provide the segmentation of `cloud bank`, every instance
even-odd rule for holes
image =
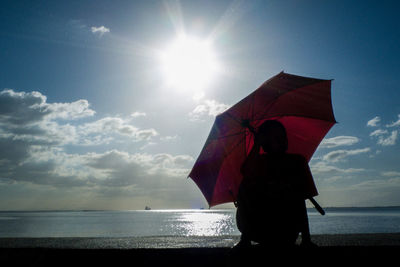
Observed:
[[[7,186],[29,186],[33,188],[59,190],[60,194],[66,194],[73,191],[68,197],[70,201],[80,193],[92,194],[93,198],[106,196],[117,199],[123,196],[129,197],[132,202],[136,199],[148,200],[149,196],[154,199],[166,204],[176,198],[181,198],[185,196],[190,199],[190,190],[180,196],[166,193],[170,190],[173,192],[185,185],[186,178],[194,159],[187,155],[173,155],[166,153],[151,154],[134,151],[124,151],[114,148],[104,151],[104,144],[111,144],[122,142],[126,144],[145,143],[149,142],[159,135],[154,128],[140,128],[132,124],[132,117],[144,116],[145,113],[134,113],[126,118],[110,116],[94,119],[96,113],[90,106],[87,100],[79,100],[67,103],[48,103],[46,96],[38,92],[17,92],[13,90],[2,90],[0,94],[0,191],[6,190]]]

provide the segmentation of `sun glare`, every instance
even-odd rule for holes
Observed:
[[[168,86],[183,90],[197,91],[205,88],[213,79],[218,69],[218,63],[216,59],[210,43],[196,38],[183,35],[181,35],[165,50],[161,57],[163,72]]]

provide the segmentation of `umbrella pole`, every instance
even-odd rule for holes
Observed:
[[[309,199],[317,210],[321,215],[325,215],[325,211],[323,209],[314,199],[315,198],[310,197],[312,198],[309,198]]]

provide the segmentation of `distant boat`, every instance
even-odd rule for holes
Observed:
[[[152,209],[148,206],[145,206],[145,210],[150,210]]]

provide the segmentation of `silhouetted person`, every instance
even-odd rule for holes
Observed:
[[[283,125],[277,121],[271,120],[263,123],[256,134],[253,148],[240,169],[244,177],[240,186],[237,203],[238,207],[236,216],[238,229],[243,233],[237,247],[249,246],[252,241],[269,246],[294,246],[300,232],[302,237],[302,245],[312,245],[310,235],[305,199],[318,195],[306,158],[300,155],[287,153],[288,143],[286,131]],[[265,153],[260,153],[261,147]]]

